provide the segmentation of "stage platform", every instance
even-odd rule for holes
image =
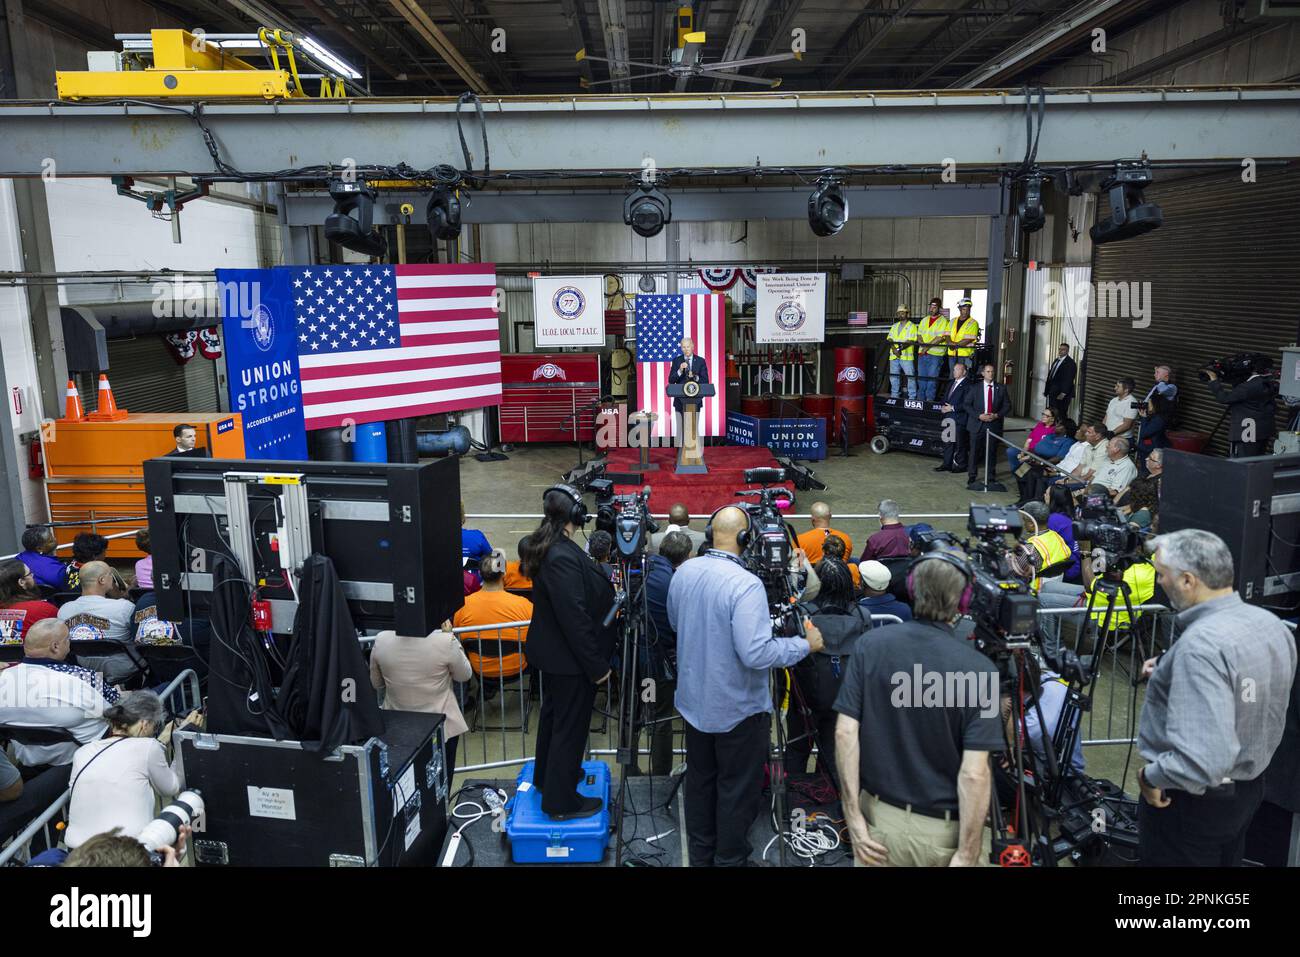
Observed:
[[[615,484],[615,494],[639,492],[647,484],[651,489],[651,511],[664,514],[676,503],[683,503],[692,514],[706,514],[737,501],[735,491],[747,488],[760,488],[761,484],[744,482],[744,472],[749,469],[764,467],[778,467],[778,462],[766,447],[732,446],[710,446],[703,449],[704,462],[709,471],[705,474],[675,474],[674,469],[678,451],[675,447],[650,449],[650,462],[659,466],[657,470],[642,473],[642,480],[634,484]],[[607,473],[630,473],[638,470],[639,450],[633,447],[610,450],[606,462]],[[785,482],[784,486],[794,492],[793,482]]]
[[[666,778],[643,775],[628,778],[623,858],[623,866],[689,867],[683,846],[684,819],[683,798],[677,777]],[[602,861],[594,864],[514,864],[506,835],[493,830],[492,817],[485,817],[466,826],[453,863],[443,864],[452,833],[474,815],[472,809],[465,807],[466,817],[453,818],[449,807],[447,838],[438,859],[443,866],[466,867],[614,867],[616,862],[616,849],[612,836]],[[842,829],[842,816],[836,806],[818,803],[827,787],[817,775],[792,776],[789,790],[791,807],[803,807],[810,828],[822,820],[829,820]],[[774,839],[769,796],[765,793],[762,808],[750,831],[751,863],[761,866],[781,866],[779,851]],[[488,786],[505,791],[508,796],[514,794],[515,778],[491,779],[458,775],[457,801],[483,803],[481,788]],[[811,861],[786,850],[785,867],[852,867],[851,849],[846,842]],[[616,801],[619,793],[617,768],[612,792]]]

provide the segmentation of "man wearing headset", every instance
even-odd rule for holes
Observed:
[[[914,621],[874,628],[850,659],[836,704],[836,762],[844,786],[842,803],[857,866],[975,866],[987,863],[991,839],[984,825],[990,802],[990,753],[1004,750],[997,666],[955,635],[953,626],[970,602],[971,575],[961,554],[931,551],[914,560],[907,576]],[[852,799],[852,781],[859,781],[859,800]]]
[[[769,688],[769,669],[790,666],[823,647],[821,633],[805,620],[806,639],[774,636],[764,584],[740,562],[749,531],[750,519],[743,509],[728,505],[714,514],[705,533],[711,546],[702,557],[685,562],[673,575],[667,598],[668,619],[677,636],[678,683],[675,702],[684,720],[687,755],[684,794],[687,843],[691,867],[746,866],[752,850],[747,835],[762,802],[762,769],[769,750],[772,698]]]

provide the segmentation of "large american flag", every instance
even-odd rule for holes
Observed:
[[[699,420],[700,436],[724,435],[726,428],[725,394],[726,390],[725,296],[721,294],[690,294],[686,295],[638,295],[635,300],[635,323],[639,409],[658,413],[654,436],[673,435],[673,405],[666,393],[671,360],[680,353],[680,343],[683,338],[693,338],[696,354],[703,358],[707,366],[709,381],[715,385],[716,394],[702,402]]]
[[[492,264],[461,264],[292,266],[291,307],[295,321],[306,429],[334,428],[349,420],[357,424],[474,408],[501,403],[501,372],[498,319],[495,304],[496,276]]]

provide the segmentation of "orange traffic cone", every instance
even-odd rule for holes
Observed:
[[[71,422],[79,422],[85,420],[85,412],[74,380],[69,380],[67,385],[65,417],[58,421]]]
[[[118,408],[115,400],[106,374],[101,373],[99,377],[99,397],[96,411],[91,413],[86,417],[88,421],[118,421],[126,418],[128,414],[127,410]]]

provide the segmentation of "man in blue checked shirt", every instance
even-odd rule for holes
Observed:
[[[678,662],[677,707],[684,720],[688,764],[683,789],[690,866],[746,866],[752,849],[746,837],[760,807],[762,770],[770,746],[770,717],[773,707],[769,685],[769,669],[790,666],[823,647],[821,633],[805,620],[806,639],[773,636],[765,587],[741,562],[739,538],[749,528],[749,516],[735,506],[722,509],[712,518],[712,547],[701,557],[686,561],[674,574],[668,593],[667,616],[677,636]]]

